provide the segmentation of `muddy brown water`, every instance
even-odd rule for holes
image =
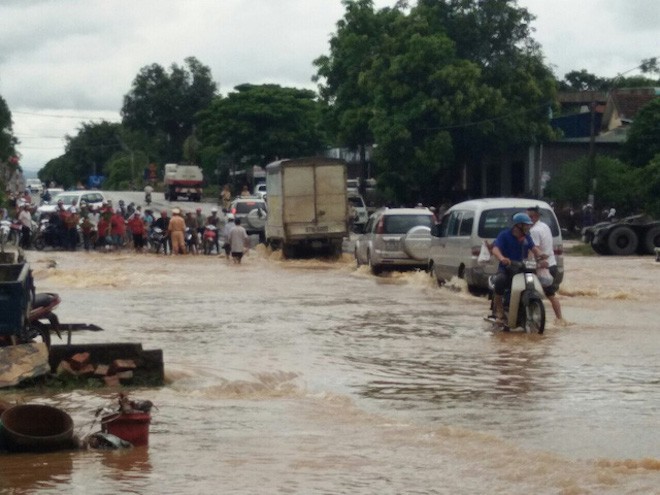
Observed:
[[[57,291],[64,299],[58,311],[61,321],[96,323],[106,331],[74,334],[74,342],[141,342],[145,348],[163,348],[167,381],[163,388],[131,390],[132,397],[155,402],[149,447],[110,452],[86,451],[0,456],[0,493],[143,493],[252,493],[397,494],[549,493],[576,494],[660,493],[660,402],[659,265],[650,258],[566,257],[567,274],[560,296],[569,327],[549,325],[544,336],[496,333],[482,320],[487,311],[487,300],[468,294],[460,280],[439,289],[425,273],[392,273],[374,278],[364,267],[356,268],[348,256],[337,262],[318,260],[285,261],[259,247],[237,267],[216,256],[174,257],[130,254],[29,252],[39,291]],[[97,408],[113,404],[115,391],[100,389],[57,392],[39,390],[0,392],[0,400],[56,405],[70,413],[81,436],[100,429],[93,421]]]

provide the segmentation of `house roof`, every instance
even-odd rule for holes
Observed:
[[[622,120],[633,120],[639,110],[657,96],[655,88],[641,88],[638,90],[615,90],[610,93],[610,98]]]

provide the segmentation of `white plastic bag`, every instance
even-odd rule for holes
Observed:
[[[491,255],[489,247],[487,241],[483,241],[480,250],[477,261],[479,262],[477,263],[487,263],[490,261]]]

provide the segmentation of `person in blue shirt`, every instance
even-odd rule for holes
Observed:
[[[514,225],[510,228],[505,229],[500,232],[492,245],[492,255],[496,257],[499,262],[498,271],[494,280],[494,290],[493,303],[497,322],[504,322],[503,294],[510,285],[512,274],[507,268],[514,261],[520,262],[526,259],[531,250],[538,260],[544,257],[538,246],[536,246],[528,232],[533,224],[530,217],[525,213],[516,213],[513,218]]]

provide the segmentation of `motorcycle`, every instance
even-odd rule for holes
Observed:
[[[506,290],[503,298],[506,324],[505,330],[521,327],[528,333],[534,333],[543,334],[545,326],[545,309],[542,299],[544,293],[542,285],[536,273],[537,263],[533,260],[526,260],[522,262],[512,261],[507,268],[512,274],[510,287]],[[494,276],[490,276],[489,281],[489,288],[491,292],[491,300],[494,293]],[[494,312],[486,319],[494,322]],[[493,312],[493,306],[491,301],[491,311]]]
[[[161,228],[157,227],[153,227],[149,233],[148,238],[149,243],[155,253],[158,253],[162,247],[165,254],[166,254],[166,246],[165,248],[166,235]]]
[[[210,224],[205,226],[203,236],[203,245],[204,255],[210,255],[216,243],[216,239],[218,234],[216,226]]]
[[[150,205],[152,201],[152,197],[151,192],[146,192],[145,195],[145,203],[148,207]]]
[[[195,230],[189,227],[187,227],[184,234],[184,237],[187,253],[193,254],[197,254],[197,234]]]

